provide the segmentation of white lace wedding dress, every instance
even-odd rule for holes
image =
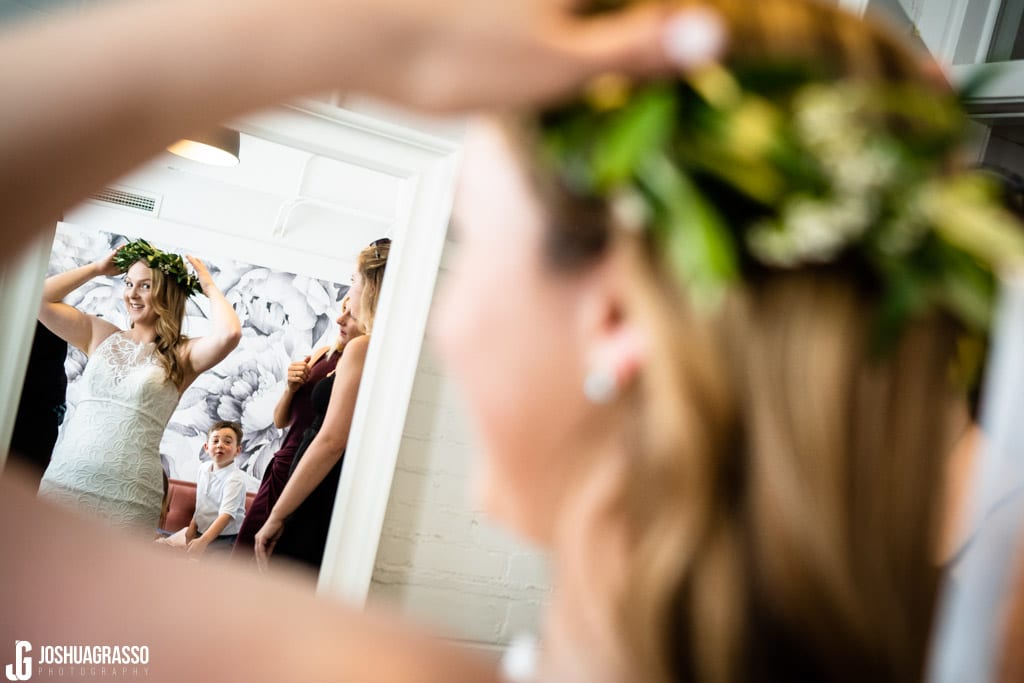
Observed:
[[[116,332],[103,341],[90,357],[80,378],[82,393],[71,419],[65,424],[39,488],[40,496],[101,517],[116,526],[148,531],[156,530],[162,506],[163,488],[159,446],[165,428],[180,398],[177,388],[165,378],[165,371],[156,356],[154,344],[136,344],[123,332]]]

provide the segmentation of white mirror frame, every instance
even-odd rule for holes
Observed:
[[[962,84],[981,71],[990,77],[971,104],[981,110],[1019,109],[1024,103],[1024,60],[994,63],[985,63],[996,25],[999,2],[978,3],[967,0],[919,0],[917,29],[921,38],[936,58],[943,63],[952,65],[966,25],[973,27],[971,33],[977,36],[977,43],[970,46],[975,63],[950,66],[951,79],[957,84]],[[848,4],[858,0],[840,0]]]
[[[277,107],[229,124],[243,133],[392,175],[402,181],[396,222],[390,233],[394,240],[361,383],[317,591],[361,606],[369,588],[408,405],[447,230],[459,161],[460,144],[311,100]],[[0,312],[6,313],[0,344],[0,395],[18,397],[20,393],[53,234],[51,230],[16,266],[0,271]],[[0,421],[0,467],[6,458],[17,407],[17,400],[7,403]],[[280,240],[282,249],[290,248],[280,235],[245,236],[209,233],[200,238],[219,244],[248,237],[266,242]]]
[[[962,84],[979,74],[990,74],[991,78],[985,84],[969,104],[981,110],[990,110],[995,113],[1003,112],[1011,116],[1019,117],[1019,113],[1024,106],[1024,60],[1010,62],[967,65],[958,65],[951,68],[952,81],[956,84]]]

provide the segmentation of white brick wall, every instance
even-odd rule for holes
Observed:
[[[394,603],[412,616],[438,625],[453,637],[486,645],[504,645],[518,635],[536,631],[541,606],[548,593],[547,567],[541,552],[523,545],[490,523],[471,503],[470,486],[473,453],[470,430],[451,382],[433,355],[428,339],[420,357],[368,600]]]

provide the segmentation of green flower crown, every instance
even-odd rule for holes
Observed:
[[[681,80],[633,84],[614,75],[597,79],[584,99],[541,115],[540,151],[562,183],[576,196],[610,201],[613,222],[620,227],[649,231],[681,282],[701,304],[713,303],[730,284],[769,270],[842,263],[864,278],[879,295],[880,314],[874,340],[877,349],[892,343],[909,320],[937,308],[950,312],[970,331],[982,334],[989,328],[995,295],[994,270],[1001,264],[1024,257],[1024,235],[1014,217],[1000,205],[995,186],[985,172],[945,172],[964,139],[967,120],[960,95],[945,96],[921,85],[824,80],[804,66],[764,65],[735,73],[715,64]]]
[[[189,273],[181,256],[176,254],[167,253],[155,248],[143,239],[138,239],[125,245],[118,250],[114,257],[114,263],[122,272],[126,272],[135,262],[141,261],[151,268],[160,270],[166,276],[177,283],[185,292],[188,298],[203,290],[197,276]]]

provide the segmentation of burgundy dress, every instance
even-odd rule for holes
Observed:
[[[344,459],[343,451],[330,470],[287,519],[273,552],[274,558],[283,557],[305,564],[315,571],[319,570],[324,552]],[[312,391],[311,402],[315,415],[312,425],[307,429],[301,445],[293,458],[292,467],[293,472],[319,433],[328,409],[336,376],[332,375],[318,382]]]
[[[306,431],[312,424],[315,414],[311,401],[312,390],[318,383],[334,370],[341,355],[335,351],[329,359],[325,354],[312,365],[308,379],[293,395],[291,405],[291,421],[283,444],[273,457],[264,474],[261,484],[252,504],[243,521],[233,551],[233,556],[254,558],[255,536],[264,524],[286,485],[292,468],[293,459]]]

